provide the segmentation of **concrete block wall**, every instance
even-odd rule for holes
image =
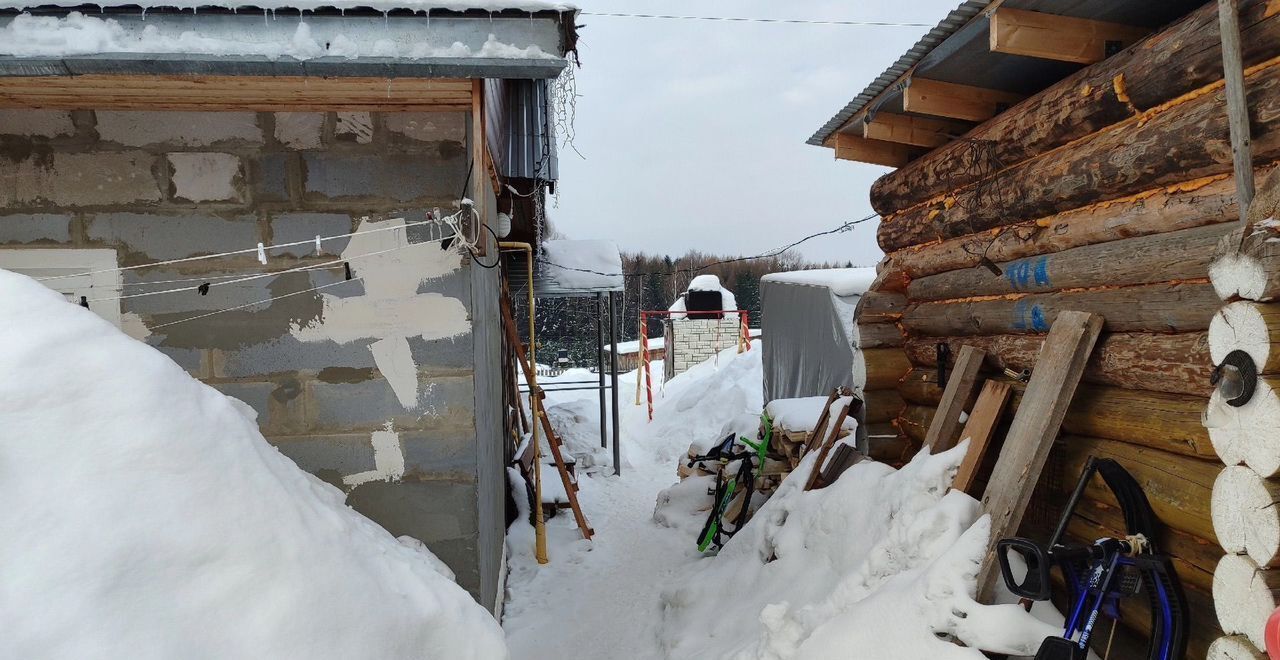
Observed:
[[[740,320],[736,318],[718,319],[673,319],[670,324],[672,337],[668,338],[667,345],[672,352],[668,359],[672,369],[670,376],[677,375],[716,355],[718,351],[737,346],[741,331]]]
[[[124,295],[163,290],[308,265],[385,250],[390,252],[351,261],[354,279],[348,282],[340,264],[211,288],[206,296],[192,291],[120,300],[126,331],[169,355],[193,375],[254,407],[266,438],[306,470],[347,492],[349,503],[394,533],[419,538],[454,569],[460,583],[490,607],[495,602],[503,531],[500,429],[488,421],[500,415],[497,335],[486,329],[496,323],[497,278],[477,270],[459,252],[424,242],[442,235],[435,227],[415,227],[324,243],[323,255],[309,245],[271,252],[266,267],[252,254],[123,272]],[[0,110],[0,249],[113,248],[122,267],[281,243],[394,225],[391,217],[419,221],[435,206],[449,212],[468,184],[467,113],[322,113],[46,111]],[[191,317],[238,306],[244,307],[195,320]],[[253,303],[288,294],[268,304]]]

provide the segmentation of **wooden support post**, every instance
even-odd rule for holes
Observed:
[[[932,149],[944,145],[966,133],[973,126],[969,123],[883,112],[879,112],[873,117],[865,119],[863,125],[863,138],[899,143]]]
[[[1248,208],[1254,196],[1254,187],[1248,102],[1246,97],[1241,47],[1238,5],[1238,0],[1218,0],[1219,17],[1226,98],[1239,212],[1241,224],[1247,228],[1248,220]]]
[[[896,168],[907,164],[912,158],[921,154],[924,150],[899,143],[865,138],[840,132],[836,137],[835,158],[845,160],[849,160]]]
[[[830,432],[824,434],[818,455],[809,475],[804,490],[809,491],[817,486],[826,458],[832,447],[838,440],[844,421],[849,415],[851,406],[855,405],[852,398],[849,403],[842,406],[840,412],[831,427]]]
[[[994,552],[996,543],[1017,530],[1071,401],[1103,324],[1101,315],[1065,310],[1058,315],[1047,337],[1043,349],[994,470],[982,503],[984,512],[992,516],[989,549],[978,580],[979,602],[991,602],[999,574]]]
[[[1084,64],[1096,63],[1145,37],[1149,31],[1143,28],[1101,21],[1010,8],[1001,6],[990,17],[990,51],[995,52]]]
[[[943,452],[954,447],[957,439],[956,435],[961,423],[960,417],[969,401],[974,395],[985,354],[983,350],[966,344],[960,350],[951,375],[948,379],[938,411],[933,418],[924,443],[930,447],[930,453],[935,454]]]
[[[1012,388],[1009,383],[993,380],[986,381],[961,435],[961,441],[968,439],[969,447],[953,482],[953,488],[974,496],[974,484],[977,474],[984,460],[997,427],[1010,398]]]
[[[825,437],[825,430],[830,414],[830,409],[832,405],[840,395],[840,388],[833,388],[827,399],[825,404],[816,421],[813,430],[804,447],[804,451],[801,452],[801,456],[819,446]]]
[[[940,117],[979,122],[985,121],[1023,99],[1021,95],[995,90],[912,77],[903,93],[904,111]]]

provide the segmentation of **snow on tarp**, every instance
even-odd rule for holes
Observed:
[[[1043,639],[1060,631],[1014,605],[982,605],[975,602],[976,576],[986,551],[990,525],[975,499],[948,488],[968,442],[935,456],[924,450],[899,471],[869,460],[849,468],[831,487],[807,492],[802,490],[817,454],[810,454],[717,556],[692,565],[662,595],[663,619],[659,634],[668,657],[707,657],[769,660],[839,658],[868,659],[984,660],[980,650],[1032,655]],[[959,646],[943,638],[956,638],[968,647]]]
[[[761,281],[769,281],[826,286],[837,296],[845,296],[860,295],[866,292],[874,281],[877,275],[874,267],[858,268],[820,269],[773,273],[763,276]]]
[[[547,240],[542,243],[542,260],[539,264],[538,276],[540,280],[537,287],[540,291],[564,293],[622,291],[624,287],[624,280],[621,256],[616,244],[607,240]]]
[[[224,0],[120,0],[116,2],[101,2],[96,5],[102,7],[133,6],[148,8],[169,7],[183,9],[221,8],[234,10],[244,8],[279,10],[293,9],[301,11],[312,11],[323,8],[346,9],[367,8],[377,11],[389,11],[405,9],[423,12],[434,9],[454,11],[481,10],[496,12],[507,10],[515,10],[532,12],[549,11],[577,11],[577,6],[570,4],[537,0],[509,0],[505,1],[485,0],[247,0],[243,2]],[[26,0],[0,0],[0,9],[23,9],[46,6],[64,6],[57,3]]]
[[[29,278],[0,270],[0,502],[0,585],[0,658],[505,658],[506,648],[497,623],[460,588],[430,551],[406,536],[402,542],[345,505],[342,492],[301,470],[262,438],[250,407],[195,380],[171,360]]]
[[[445,44],[418,41],[411,44],[398,43],[390,39],[379,39],[363,49],[356,41],[343,34],[318,39],[313,36],[310,24],[299,19],[290,39],[275,38],[254,39],[252,34],[245,34],[243,39],[206,36],[190,30],[176,34],[164,34],[154,25],[147,25],[139,31],[125,26],[118,21],[72,12],[65,16],[35,16],[25,13],[16,16],[0,30],[0,55],[23,57],[65,57],[99,54],[139,53],[160,54],[187,54],[221,56],[259,56],[274,60],[285,57],[303,60],[329,56],[351,59],[367,57],[421,59],[432,58],[557,59],[558,55],[544,51],[535,44],[523,48],[501,42],[492,33],[479,49],[460,42]]]

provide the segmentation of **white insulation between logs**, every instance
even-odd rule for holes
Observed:
[[[1215,480],[1212,492],[1212,518],[1214,531],[1223,549],[1230,554],[1246,554],[1260,566],[1268,566],[1280,551],[1280,508],[1276,502],[1280,489],[1280,484],[1265,480],[1249,467],[1233,466],[1224,469]]]
[[[1221,628],[1228,634],[1238,634],[1246,636],[1255,647],[1265,648],[1264,630],[1268,619],[1279,603],[1272,585],[1276,582],[1277,573],[1261,570],[1248,556],[1228,554],[1222,558],[1215,570],[1213,580],[1213,600]]]
[[[1211,644],[1205,660],[1266,660],[1266,656],[1260,651],[1246,638],[1239,636],[1230,636],[1217,639]]]

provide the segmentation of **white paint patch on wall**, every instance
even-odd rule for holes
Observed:
[[[346,343],[363,339],[375,339],[370,349],[379,370],[388,381],[402,406],[409,410],[415,408],[418,400],[418,368],[408,344],[409,336],[431,340],[457,336],[470,331],[471,323],[461,300],[436,293],[417,293],[422,282],[455,272],[461,268],[462,258],[458,249],[441,250],[437,242],[388,252],[409,245],[402,218],[382,221],[362,220],[358,231],[393,228],[397,229],[353,236],[341,257],[352,259],[352,272],[363,278],[365,295],[344,298],[323,294],[323,312],[318,321],[293,329],[293,335],[304,341],[331,341]],[[355,258],[355,256],[384,252],[371,257]]]
[[[389,422],[384,430],[372,432],[371,440],[374,451],[375,469],[343,477],[343,484],[350,486],[357,486],[374,480],[393,481],[401,479],[405,472],[405,461],[399,437]]]

